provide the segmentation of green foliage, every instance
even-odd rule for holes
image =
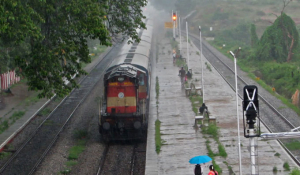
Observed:
[[[78,140],[82,139],[86,139],[88,136],[88,131],[84,130],[77,130],[74,132],[74,136],[76,140],[77,138]]]
[[[157,154],[159,154],[161,150],[162,141],[161,138],[160,128],[161,122],[158,120],[156,120],[155,123],[155,138],[156,150]]]
[[[288,175],[300,175],[300,170],[298,168],[294,168],[290,174]]]
[[[202,129],[202,133],[204,134],[208,134],[212,136],[213,138],[217,139],[218,137],[218,129],[216,125],[214,124],[210,124],[206,127],[203,127]]]
[[[212,20],[216,21],[219,20],[225,20],[229,18],[229,13],[227,12],[222,12],[224,11],[220,9],[222,8],[217,8],[213,14]]]
[[[68,167],[73,166],[78,164],[78,161],[70,160],[66,162],[66,164]]]
[[[6,159],[8,157],[13,153],[9,152],[2,151],[1,153],[0,151],[0,160]]]
[[[300,89],[300,77],[299,68],[297,64],[281,63],[281,64],[274,62],[268,62],[264,63],[261,63],[258,67],[261,73],[261,74],[260,78],[264,80],[265,82],[271,86],[275,87],[276,91],[277,92],[288,98],[291,98],[292,94],[297,90],[295,89]]]
[[[276,166],[273,167],[273,172],[277,172],[278,171]]]
[[[69,93],[74,87],[78,87],[77,83],[71,77],[77,73],[79,76],[87,73],[83,70],[82,63],[88,63],[92,60],[89,54],[88,43],[88,39],[98,39],[101,45],[107,46],[111,45],[111,40],[117,39],[116,36],[123,36],[123,40],[128,36],[134,40],[128,42],[140,41],[135,28],[145,28],[145,23],[141,20],[144,18],[141,8],[146,5],[147,0],[139,0],[133,1],[129,0],[117,1],[77,0],[70,0],[58,1],[60,0],[38,1],[5,0],[1,2],[0,15],[0,72],[5,69],[12,68],[20,68],[20,74],[24,75],[28,80],[29,90],[39,91],[39,97],[52,97],[54,93],[61,97]],[[70,81],[70,85],[64,85],[64,78]]]
[[[4,132],[6,130],[12,125],[25,114],[25,111],[16,111],[8,118],[0,118],[0,134]]]
[[[257,44],[259,40],[256,32],[256,28],[255,24],[251,24],[251,30],[250,28],[251,38],[251,44],[252,48],[256,47]]]
[[[45,108],[38,114],[45,116],[51,113],[51,110],[49,108]]]
[[[189,96],[189,98],[192,104],[192,109],[195,115],[197,115],[199,107],[203,100],[201,96],[197,94]]]
[[[266,29],[259,42],[258,45],[255,56],[255,59],[263,61],[270,61],[275,60],[279,62],[283,62],[288,61],[287,59],[289,50],[291,46],[292,38],[293,36],[294,40],[294,44],[292,50],[293,53],[297,47],[299,40],[299,35],[294,22],[291,18],[284,13],[282,13],[282,15],[277,18],[273,24]]]
[[[275,153],[274,156],[280,157],[280,153]]]
[[[229,29],[224,30],[220,31],[216,34],[216,42],[219,42],[221,46],[222,45],[225,43],[227,44],[225,45],[234,45],[239,46],[243,48],[246,45],[250,45],[251,41],[250,42],[250,37],[249,33],[250,25],[246,23],[239,23],[238,25]],[[237,44],[238,43],[240,44]]]
[[[286,171],[290,171],[290,167],[288,163],[289,162],[285,162],[283,165],[283,167],[285,170]]]
[[[157,76],[156,77],[156,99],[160,98],[159,97],[159,88],[160,90],[159,84],[159,80]]]
[[[292,141],[285,144],[285,145],[288,149],[292,151],[295,150],[299,150],[300,148],[300,142],[298,140],[294,140]]]
[[[221,144],[218,145],[219,154],[220,156],[226,158],[227,157],[227,153],[223,145]]]
[[[68,159],[71,160],[79,159],[78,158],[79,156],[85,149],[86,140],[79,140],[77,144],[78,145],[73,146],[69,151]]]

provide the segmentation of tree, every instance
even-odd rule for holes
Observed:
[[[263,34],[258,44],[258,46],[256,50],[256,55],[257,59],[262,60],[275,60],[281,62],[289,61],[292,59],[293,51],[293,50],[297,48],[299,37],[299,35],[294,22],[291,18],[284,13],[282,13],[275,21],[272,25],[267,28]]]
[[[257,44],[259,40],[256,32],[256,28],[255,24],[251,24],[251,30],[250,28],[251,38],[251,44],[252,48],[256,47]]]
[[[107,14],[107,20],[108,26],[107,26],[111,37],[115,40],[121,36],[118,35],[122,34],[120,39],[124,40],[128,35],[132,38],[129,41],[129,43],[134,42],[139,42],[140,40],[136,31],[137,28],[142,28],[146,29],[145,24],[142,20],[146,18],[143,16],[143,12],[141,8],[147,5],[147,0],[124,0],[120,1],[112,0],[108,0],[107,5],[108,3],[108,8],[105,10]]]
[[[55,92],[59,96],[63,96],[69,93],[73,88],[78,86],[72,76],[76,74],[79,76],[86,73],[81,66],[82,62],[87,63],[91,61],[89,54],[87,43],[87,39],[98,39],[102,45],[109,46],[115,35],[122,34],[130,37],[135,41],[139,41],[138,35],[135,28],[140,27],[144,29],[145,25],[140,18],[143,18],[140,8],[146,5],[146,0],[125,0],[121,1],[91,0],[31,0],[27,1],[17,0],[2,0],[0,10],[0,22],[1,26],[0,31],[1,40],[11,44],[15,47],[20,47],[21,43],[27,43],[29,46],[27,52],[14,56],[13,60],[16,66],[22,70],[22,74],[28,79],[29,90],[36,90],[40,91],[39,97],[44,97],[51,98]],[[71,86],[65,85],[63,79],[65,78],[70,81]],[[107,29],[105,24],[106,20],[111,24]],[[5,49],[1,51],[0,57],[3,57]],[[7,43],[1,47],[8,48]],[[113,8],[112,12],[109,8]]]
[[[293,52],[297,47],[299,40],[299,35],[297,29],[293,20],[283,12],[286,6],[293,0],[283,0],[283,7],[280,15],[271,26],[267,28],[260,40],[256,51],[256,55],[258,59],[263,60],[275,60],[281,62],[287,61],[288,62],[292,60]]]

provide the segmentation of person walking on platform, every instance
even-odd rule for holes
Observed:
[[[218,172],[216,171],[215,170],[212,164],[211,166],[210,164],[209,169],[210,170],[208,174],[209,175],[218,175]]]
[[[182,66],[180,71],[179,69],[179,73],[181,80],[181,84],[183,88],[185,80],[186,74],[186,72]]]
[[[175,65],[176,61],[176,53],[173,53],[173,65]]]
[[[198,163],[196,166],[195,164],[194,174],[197,175],[202,175],[202,170],[200,165]]]

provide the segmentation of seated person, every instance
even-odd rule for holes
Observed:
[[[200,108],[199,107],[199,111],[202,115],[205,110],[208,111],[207,105],[206,107],[204,102]]]

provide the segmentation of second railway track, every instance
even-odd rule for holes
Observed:
[[[270,132],[288,132],[296,127],[300,126],[300,121],[298,115],[294,112],[290,110],[287,114],[285,109],[283,113],[277,109],[282,106],[278,106],[278,102],[276,103],[274,99],[275,97],[270,94],[265,90],[259,87],[259,91],[260,119]],[[232,61],[221,54],[214,48],[207,43],[203,41],[202,48],[203,54],[209,62],[219,73],[223,78],[235,92],[234,65]],[[239,74],[245,74],[240,70],[238,70],[238,90],[239,97],[242,99],[244,85],[248,85],[253,84],[260,86],[256,83],[250,80],[246,80],[242,77]],[[300,159],[295,155],[299,155],[299,151],[291,151],[286,148],[285,144],[290,142],[294,140],[288,139],[282,139],[278,140],[294,161],[300,166]],[[192,40],[199,49],[199,36],[197,37],[190,33]],[[205,92],[205,86],[204,88],[204,94]],[[288,115],[290,113],[293,115]]]
[[[0,173],[3,174],[33,174],[38,166],[49,151],[57,139],[59,135],[72,117],[74,113],[81,104],[85,99],[90,92],[98,81],[101,80],[102,74],[106,67],[111,61],[107,55],[114,54],[110,51],[95,67],[90,74],[84,77],[80,84],[80,88],[73,90],[69,96],[65,98],[57,108],[48,116],[28,138],[5,163],[1,166]]]

